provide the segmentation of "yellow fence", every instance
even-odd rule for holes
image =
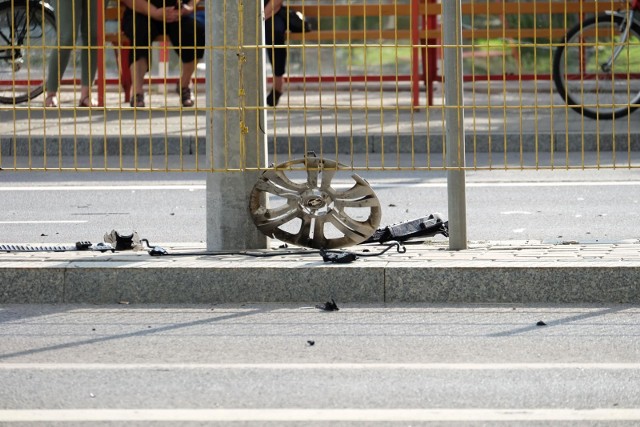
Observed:
[[[626,24],[636,2],[617,1],[487,0],[462,1],[462,37],[456,45],[443,45],[441,5],[433,0],[289,0],[288,8],[302,12],[313,29],[302,33],[288,32],[282,51],[286,53],[286,69],[281,97],[276,108],[265,104],[274,81],[273,70],[264,53],[274,46],[246,36],[264,30],[262,14],[247,15],[244,11],[262,9],[263,0],[201,1],[198,12],[212,35],[215,25],[222,25],[226,43],[214,44],[210,36],[204,44],[205,57],[196,70],[191,84],[194,106],[185,106],[176,90],[180,74],[180,60],[165,38],[155,36],[143,91],[145,105],[131,106],[126,61],[131,43],[122,31],[125,8],[119,2],[83,1],[89,9],[89,33],[95,35],[95,44],[61,43],[61,29],[81,32],[82,14],[74,10],[71,21],[55,22],[63,0],[50,0],[50,4],[34,1],[0,1],[0,167],[5,170],[170,171],[213,171],[259,169],[292,161],[311,151],[354,169],[379,170],[445,170],[446,109],[455,108],[465,115],[466,169],[519,169],[636,168],[640,165],[640,121],[633,111],[640,102],[640,21]],[[463,106],[447,105],[442,80],[459,76],[444,76],[442,61],[446,50],[462,49]],[[57,105],[47,106],[46,83],[52,53],[66,51],[72,55],[57,94]],[[98,106],[82,107],[82,50],[96,52],[97,79],[89,86]],[[244,157],[249,146],[264,163],[250,164],[229,154],[238,151]],[[235,63],[215,64],[216,52]],[[177,53],[194,50],[195,46],[181,45]],[[227,21],[224,15],[240,17],[239,21]],[[256,65],[264,62],[265,77]],[[155,13],[151,7],[140,15]]]

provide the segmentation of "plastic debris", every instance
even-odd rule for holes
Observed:
[[[316,308],[325,311],[338,311],[339,309],[333,298],[332,298],[330,302],[327,302],[323,304],[319,304],[314,307]]]
[[[357,255],[351,252],[331,252],[323,250],[320,250],[320,254],[322,257],[324,262],[339,263],[351,263],[357,259]]]
[[[131,235],[125,235],[121,234],[115,230],[112,231],[104,235],[104,242],[110,244],[114,246],[116,250],[120,251],[125,250],[130,250],[139,251],[144,249],[140,238],[137,232],[134,231]]]
[[[389,241],[396,241],[401,242],[412,239],[423,237],[432,237],[438,234],[448,237],[448,221],[444,221],[438,212],[424,217],[395,224],[377,229],[371,237],[363,243],[375,243],[373,242],[383,243]]]

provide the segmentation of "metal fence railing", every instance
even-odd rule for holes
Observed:
[[[275,77],[264,52],[274,47],[245,37],[246,29],[263,31],[262,16],[243,16],[242,22],[226,22],[212,13],[213,0],[199,2],[199,15],[210,33],[216,23],[224,25],[228,44],[204,46],[205,56],[192,78],[193,106],[184,106],[175,90],[180,77],[180,60],[170,44],[155,37],[144,87],[145,107],[130,107],[125,59],[132,43],[123,32],[124,4],[116,1],[88,1],[88,32],[97,35],[96,43],[85,46],[77,42],[83,16],[72,16],[73,44],[63,44],[58,20],[61,1],[0,1],[0,166],[3,170],[172,171],[234,171],[290,162],[310,151],[358,170],[446,170],[446,111],[442,60],[444,49],[462,49],[464,117],[467,159],[464,169],[538,169],[637,168],[640,164],[640,122],[633,110],[640,101],[640,25],[632,14],[637,1],[482,0],[462,1],[462,39],[454,45],[442,45],[443,26],[440,3],[432,0],[289,0],[288,8],[303,12],[314,28],[311,32],[289,33],[282,48],[287,58],[282,95],[276,108],[264,104]],[[50,54],[67,50],[71,61],[61,79],[57,106],[45,108]],[[82,50],[97,52],[97,80],[91,82],[91,92],[99,105],[81,108]],[[258,158],[269,158],[266,164],[249,165],[230,158],[227,148],[243,144],[244,135],[257,141]],[[225,93],[225,101],[212,99],[213,83],[237,83],[260,93]],[[233,72],[213,73],[215,52],[228,52]],[[261,8],[264,0],[223,1],[226,8],[243,8],[253,1]],[[228,137],[222,146],[213,145],[212,138],[227,135],[231,129],[241,129],[241,137]],[[243,65],[247,58],[264,65],[264,81],[260,70]],[[256,129],[246,129],[248,116],[255,117]],[[216,114],[225,114],[223,122],[210,120]],[[179,53],[196,47],[182,45]]]

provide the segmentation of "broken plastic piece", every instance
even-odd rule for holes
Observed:
[[[131,235],[122,235],[115,230],[114,230],[104,235],[104,241],[114,246],[116,250],[120,251],[123,250],[142,250],[143,246],[140,238],[137,232],[134,231]]]
[[[168,251],[164,248],[159,246],[154,246],[149,252],[150,255],[153,256],[158,256],[169,255]]]
[[[324,262],[341,263],[351,263],[357,259],[357,254],[350,252],[329,252],[321,249],[320,252]]]
[[[326,311],[339,311],[339,309],[333,298],[332,298],[330,302],[327,302],[323,304],[319,304],[315,306],[315,308]]]
[[[383,243],[389,241],[398,241],[400,242],[419,237],[432,237],[438,234],[448,237],[448,222],[443,221],[439,213],[429,214],[429,216],[407,221],[377,229],[371,237],[363,243],[375,243],[373,242]]]
[[[78,241],[77,243],[76,241],[76,246],[77,250],[89,250],[92,245],[93,244],[89,241]]]
[[[94,245],[91,245],[89,249],[93,251],[98,251],[103,253],[107,251],[115,252],[115,249],[111,244],[107,243],[103,243],[101,242]]]

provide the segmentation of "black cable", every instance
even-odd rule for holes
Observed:
[[[242,251],[213,251],[191,252],[184,252],[170,253],[164,248],[157,246],[152,247],[147,239],[141,239],[141,242],[145,242],[151,250],[148,252],[152,256],[213,256],[236,255],[255,257],[268,257],[313,254],[330,254],[348,256],[351,258],[356,257],[368,257],[381,256],[392,248],[396,247],[398,253],[406,253],[406,247],[398,242],[393,242],[382,244],[387,247],[383,250],[375,253],[359,252],[355,252],[340,250],[315,250],[305,249],[289,251],[280,251],[267,253]]]
[[[396,247],[398,253],[406,253],[407,250],[403,243],[394,241],[392,242],[386,242],[380,245],[384,246],[388,246],[383,250],[375,253],[361,252],[351,252],[358,256],[365,257],[372,257],[379,256],[385,253],[391,249],[391,248]],[[334,252],[332,251],[326,251],[329,252]],[[340,252],[342,251],[337,251]]]

